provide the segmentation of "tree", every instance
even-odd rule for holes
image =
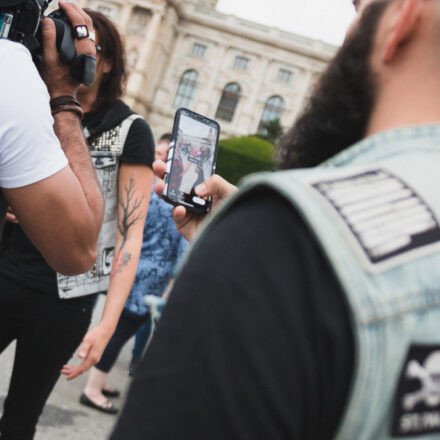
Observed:
[[[272,120],[268,121],[263,124],[262,129],[259,135],[262,138],[275,145],[279,138],[283,135],[284,131],[279,118],[277,118]]]

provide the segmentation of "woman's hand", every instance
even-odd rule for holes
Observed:
[[[87,371],[99,361],[114,331],[114,328],[107,328],[101,324],[88,331],[83,340],[79,352],[78,357],[84,360],[80,365],[64,365],[61,371],[62,374],[67,376],[67,380],[72,380]]]
[[[215,211],[224,199],[235,192],[237,188],[218,175],[213,175],[206,181],[195,188],[195,192],[197,196],[205,199],[212,197],[211,211]],[[177,229],[182,236],[189,241],[192,239],[205,219],[205,217],[187,212],[186,208],[182,206],[177,206],[173,211],[173,218],[176,224]],[[155,161],[153,164],[153,169],[157,177],[161,179],[155,186],[155,192],[161,196],[165,187],[163,179],[166,169],[166,164],[162,161]]]

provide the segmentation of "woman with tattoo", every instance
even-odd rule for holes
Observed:
[[[121,38],[114,24],[102,14],[86,9],[92,19],[96,31],[97,71],[94,85],[78,90],[78,99],[86,113],[83,120],[84,134],[87,139],[98,179],[101,185],[105,202],[104,220],[99,239],[98,259],[92,269],[83,275],[68,277],[54,273],[17,223],[9,223],[4,233],[3,250],[0,256],[0,280],[14,293],[19,290],[30,296],[41,298],[41,309],[27,312],[29,323],[24,323],[23,337],[17,340],[17,353],[9,393],[4,406],[3,419],[15,418],[15,423],[28,424],[26,440],[33,438],[37,421],[47,399],[61,372],[70,380],[87,370],[98,361],[115,329],[135,276],[143,238],[143,229],[148,207],[153,179],[154,141],[150,128],[143,118],[133,113],[120,99],[126,80],[125,55]],[[99,324],[84,336],[89,326],[96,295],[101,292],[107,292],[106,304]],[[86,402],[111,413],[112,405],[101,395],[85,395]],[[82,339],[79,355],[83,360],[80,366],[65,365]],[[28,370],[32,365],[32,375]]]
[[[87,404],[88,396],[94,396],[104,400],[103,390],[111,389],[107,384],[107,377],[118,357],[123,345],[145,324],[148,337],[152,330],[153,313],[145,301],[145,296],[156,297],[161,297],[165,294],[173,274],[175,267],[187,244],[186,240],[178,232],[172,217],[172,206],[160,198],[153,190],[144,227],[143,242],[135,279],[130,293],[118,323],[117,327],[104,352],[101,359],[91,371],[80,401]],[[156,159],[166,160],[169,146],[169,139],[163,136],[156,147]],[[120,393],[115,390],[110,394],[104,391],[105,394],[117,397]],[[101,410],[100,406],[88,405]]]

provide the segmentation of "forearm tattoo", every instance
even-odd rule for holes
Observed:
[[[121,244],[115,254],[114,262],[111,276],[114,277],[124,269],[128,264],[131,259],[131,254],[124,249],[127,241],[129,231],[132,226],[142,219],[142,203],[145,199],[145,195],[138,199],[135,188],[135,182],[132,176],[130,178],[129,184],[124,187],[119,196],[119,203],[118,230],[122,238]]]

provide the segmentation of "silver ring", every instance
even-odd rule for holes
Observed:
[[[89,36],[89,32],[87,26],[85,25],[82,25],[74,27],[75,35],[76,38],[79,39],[85,38]]]
[[[94,44],[96,41],[96,35],[94,30],[90,30],[92,31],[89,31],[89,38]]]

